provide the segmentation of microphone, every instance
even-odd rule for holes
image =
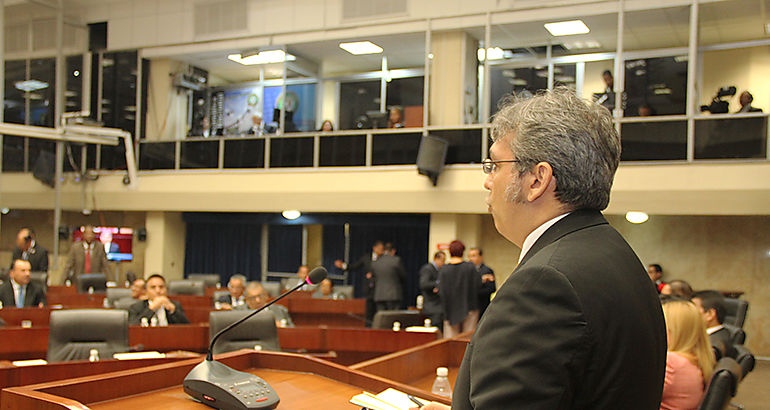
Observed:
[[[293,288],[251,313],[221,330],[212,338],[204,361],[192,369],[184,379],[183,386],[186,393],[202,403],[214,408],[269,409],[275,408],[280,400],[274,390],[262,379],[249,373],[240,372],[213,360],[213,347],[220,336],[307,284],[316,285],[326,278],[328,272],[324,267],[320,266],[312,270],[305,279]]]

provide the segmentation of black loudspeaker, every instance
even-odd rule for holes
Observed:
[[[33,166],[33,176],[44,184],[54,188],[55,186],[55,155],[48,151],[41,150]]]
[[[69,239],[70,233],[70,228],[67,226],[62,225],[64,226],[59,226],[58,231],[58,235],[60,240],[65,240]]]
[[[449,144],[448,141],[438,137],[428,135],[423,137],[420,144],[417,159],[417,163],[418,173],[426,176],[431,179],[434,186],[437,186],[438,177],[443,169]]]
[[[141,227],[143,228],[138,228],[136,232],[137,232],[137,239],[142,242],[146,241],[147,237],[147,232],[146,228]]]
[[[89,52],[96,52],[103,51],[107,49],[107,22],[100,22],[88,24],[89,34]]]

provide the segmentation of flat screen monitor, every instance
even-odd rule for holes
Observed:
[[[133,258],[132,248],[133,238],[133,228],[119,227],[100,226],[93,228],[96,237],[96,241],[104,247],[107,255],[107,259],[113,261],[131,261]],[[84,227],[82,226],[73,232],[73,241],[77,242],[82,240]]]

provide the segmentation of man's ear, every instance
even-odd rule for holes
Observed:
[[[525,180],[527,191],[527,198],[530,202],[534,202],[550,190],[551,191],[555,191],[555,179],[553,174],[553,170],[550,164],[546,162],[540,162],[533,167],[531,172],[525,174]]]

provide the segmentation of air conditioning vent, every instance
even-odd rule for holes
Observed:
[[[372,19],[408,15],[407,0],[343,0],[342,11],[342,20],[349,20]]]
[[[246,0],[225,0],[223,1],[215,1],[195,4],[194,13],[194,28],[196,38],[203,37],[212,37],[235,32],[243,32],[248,30],[248,9]]]

